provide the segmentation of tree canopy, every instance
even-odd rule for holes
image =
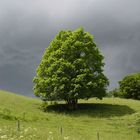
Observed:
[[[108,84],[108,80],[103,73],[103,67],[104,65],[103,60],[104,58],[96,45],[93,40],[93,36],[88,32],[84,32],[83,27],[74,31],[67,30],[65,31],[60,31],[56,36],[51,42],[49,46],[47,47],[43,56],[41,62],[37,68],[36,75],[33,80],[34,84],[34,94],[44,100],[65,100],[69,104],[77,104],[77,99],[88,99],[92,97],[96,97],[100,99],[104,96],[106,92],[106,88]]]
[[[133,73],[135,74],[131,74],[126,76],[119,82],[121,94],[121,96],[126,98],[139,99],[140,101],[140,73]]]

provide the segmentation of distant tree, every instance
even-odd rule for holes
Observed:
[[[107,93],[107,97],[121,97],[120,92],[118,88],[116,88],[112,90]]]
[[[36,73],[36,77],[34,77],[33,82],[35,83],[34,88],[34,94],[44,100],[65,100],[67,103],[69,108],[73,109],[76,108],[78,99],[88,99],[92,97],[96,97],[100,99],[104,96],[106,92],[106,88],[108,84],[108,80],[103,73],[103,69],[104,64],[102,61],[103,57],[93,41],[93,36],[87,32],[86,32],[81,28],[75,31],[60,31],[52,41],[48,47],[47,47],[43,56],[41,62],[38,67]]]
[[[122,79],[123,80],[119,82],[121,94],[124,98],[129,98],[136,99],[140,100],[140,73],[133,73],[135,74],[131,74],[126,76]]]

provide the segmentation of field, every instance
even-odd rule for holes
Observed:
[[[79,103],[78,109],[73,111],[66,111],[63,107],[63,102],[60,102],[59,105],[55,103],[56,104],[49,103],[47,111],[43,112],[40,107],[42,103],[40,100],[26,97],[18,95],[4,91],[0,91],[0,140],[45,140],[140,140],[140,101],[134,100],[130,100],[115,98],[105,98],[102,100],[93,99],[87,100],[80,100]]]

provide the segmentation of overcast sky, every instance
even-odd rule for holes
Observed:
[[[105,57],[105,73],[110,81],[110,89],[118,86],[117,83],[120,80],[126,75],[130,73],[136,72],[140,72],[140,0],[0,0],[0,89],[3,89],[15,92],[29,96],[33,96],[32,85],[32,79],[35,74],[35,71],[40,61],[43,54],[44,50],[49,44],[52,39],[53,39],[57,32],[63,29],[69,29],[74,30],[79,27],[84,27],[85,31],[92,33],[94,35],[95,41]]]

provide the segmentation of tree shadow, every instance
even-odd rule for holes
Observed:
[[[78,116],[82,116],[86,115],[84,116],[97,117],[104,118],[118,116],[122,116],[135,113],[135,111],[129,107],[125,105],[106,104],[104,103],[79,103],[78,106],[79,107],[75,110],[68,110],[65,104],[61,104],[51,105],[47,106],[46,111],[48,112],[52,112],[68,115],[78,117]]]

